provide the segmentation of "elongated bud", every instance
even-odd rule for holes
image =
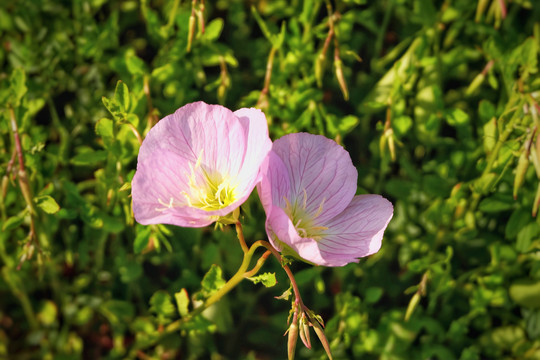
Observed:
[[[294,360],[296,347],[299,331],[296,314],[295,315],[293,321],[290,326],[288,330],[288,360]]]
[[[325,335],[324,330],[321,325],[318,321],[312,321],[311,323],[313,327],[315,332],[324,348],[329,359],[331,360],[333,359],[328,341]]]
[[[525,148],[522,152],[519,158],[518,164],[516,170],[516,174],[514,179],[513,194],[514,199],[516,199],[518,191],[524,181],[527,170],[529,166],[529,159],[528,152]]]
[[[404,320],[407,321],[409,320],[412,314],[416,308],[419,303],[421,296],[422,295],[418,292],[416,292],[411,299],[408,305],[405,316]]]
[[[196,18],[194,13],[193,11],[191,15],[190,15],[188,27],[188,37],[187,52],[190,52],[191,50],[192,43],[194,36],[195,32]]]
[[[317,85],[320,89],[322,86],[322,82],[325,64],[325,53],[321,52],[320,52],[318,56],[316,58],[314,67],[315,72],[315,76],[317,84]]]
[[[476,11],[475,20],[477,22],[479,22],[489,2],[487,1],[489,0],[479,0],[478,3]]]
[[[388,131],[387,129],[388,135],[388,144],[391,157],[391,159],[393,162],[396,160],[395,145],[393,131],[391,128]]]
[[[335,69],[336,76],[342,92],[345,100],[349,100],[349,94],[346,82],[344,78],[343,72],[342,63],[341,59],[337,56],[334,61]]]
[[[538,159],[540,159],[540,136],[537,136],[535,147],[537,158]]]
[[[299,324],[300,337],[304,345],[309,349],[311,349],[310,335],[309,330],[309,323],[304,312],[302,315],[300,319]]]
[[[532,216],[535,217],[536,217],[540,203],[540,184],[539,182],[533,205]]]
[[[198,19],[201,32],[203,35],[205,32],[205,26],[204,15],[205,7],[204,0],[201,0],[200,7],[199,5],[199,9],[197,12]]]
[[[9,182],[9,177],[6,175],[4,175],[2,179],[2,183],[1,188],[2,199],[5,199],[7,192],[7,190]]]
[[[465,94],[468,95],[470,95],[476,91],[481,85],[484,82],[485,78],[485,74],[483,73],[481,73],[476,76],[466,90]]]

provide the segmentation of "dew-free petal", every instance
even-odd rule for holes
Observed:
[[[298,233],[294,225],[286,213],[281,208],[274,206],[269,212],[266,224],[267,233],[270,241],[273,246],[280,251],[284,250],[283,245],[286,245],[302,258],[315,264],[324,265],[324,260],[321,255],[321,253],[316,241],[310,238],[302,238]]]
[[[317,222],[323,222],[333,217],[343,211],[355,194],[357,186],[357,172],[347,151],[333,141],[322,136],[303,133],[288,134],[275,141],[272,149],[283,161],[290,179],[290,191],[288,200],[293,207],[295,201],[310,217],[317,218]]]
[[[228,214],[241,205],[248,197],[259,178],[259,167],[265,158],[271,145],[267,129],[261,130],[263,113],[246,112],[240,118],[231,111],[219,105],[209,105],[202,102],[196,102],[182,107],[156,124],[147,135],[139,151],[137,171],[134,177],[132,189],[134,214],[137,220],[144,224],[166,223],[175,225],[196,227],[205,226]],[[260,148],[254,150],[252,136],[260,143]]]
[[[322,256],[328,263],[357,262],[357,258],[364,257],[376,253],[380,248],[384,231],[393,215],[393,207],[391,203],[383,197],[379,195],[359,195],[354,197],[346,209],[340,214],[323,225],[329,229],[323,231],[318,243]]]
[[[263,160],[271,150],[272,144],[268,134],[268,126],[266,118],[264,114],[261,110],[253,108],[242,108],[233,113],[238,119],[243,129],[246,141],[246,145],[245,153],[238,176],[240,180],[239,191],[245,192],[249,189],[253,189],[254,185],[260,181],[260,168]],[[257,174],[256,178],[252,174]]]
[[[379,250],[384,231],[393,214],[393,208],[390,202],[378,195],[365,195],[355,196],[357,173],[347,152],[336,143],[321,136],[301,133],[284,136],[275,142],[267,161],[263,167],[263,176],[258,191],[267,216],[266,229],[271,242],[277,248],[285,252],[291,250],[306,261],[323,266],[342,266],[352,262],[357,262],[359,257],[367,256]]]
[[[285,198],[290,197],[290,181],[287,170],[282,160],[275,152],[270,151],[267,157],[261,166],[261,181],[257,188],[260,200],[267,215],[271,212],[272,206],[283,207],[286,205]]]

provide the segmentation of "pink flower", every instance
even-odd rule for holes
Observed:
[[[296,255],[311,263],[327,266],[343,266],[351,262],[358,262],[358,258],[373,254],[380,249],[384,231],[393,215],[393,205],[380,195],[355,195],[357,187],[357,172],[348,153],[335,142],[322,136],[303,133],[285,135],[273,144],[272,150],[263,167],[263,177],[257,189],[267,216],[266,225],[267,234],[273,246],[285,254]]]
[[[266,118],[260,110],[246,108],[233,112],[222,106],[195,102],[182,107],[173,114],[165,117],[150,130],[139,151],[137,170],[132,182],[133,212],[137,221],[144,225],[161,223],[189,227],[204,227],[215,221],[232,222],[236,220],[235,215],[230,214],[246,200],[261,177],[260,168],[271,148]]]

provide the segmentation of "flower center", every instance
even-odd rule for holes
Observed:
[[[286,205],[284,210],[294,225],[300,237],[305,238],[311,238],[317,241],[321,239],[321,232],[328,229],[327,227],[315,225],[315,221],[322,212],[325,200],[322,201],[316,213],[312,215],[307,212],[307,193],[305,189],[303,189],[303,199],[298,199],[292,204],[285,196],[284,198]]]
[[[208,169],[201,165],[202,157],[202,149],[194,166],[190,162],[190,175],[186,174],[188,178],[189,192],[184,191],[182,194],[186,199],[189,206],[196,207],[208,211],[218,210],[228,206],[235,202],[238,198],[236,191],[236,186],[230,177]]]
[[[211,211],[223,208],[235,202],[237,198],[236,193],[236,186],[232,185],[229,178],[225,177],[217,181],[207,178],[206,190],[198,191],[198,196],[192,204],[192,206],[198,207],[204,210]]]

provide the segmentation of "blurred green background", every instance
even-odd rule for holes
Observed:
[[[540,146],[537,140],[540,108],[539,50],[540,46],[540,4],[535,0],[304,0],[232,1],[126,0],[4,0],[0,2],[0,216],[0,359],[286,359],[286,324],[290,303],[275,298],[288,288],[288,280],[275,260],[269,258],[262,271],[276,272],[278,285],[268,288],[245,281],[201,317],[179,331],[168,333],[163,329],[180,317],[176,295],[184,288],[191,297],[201,290],[201,280],[213,264],[219,265],[226,280],[235,273],[243,257],[233,227],[222,230],[136,225],[132,216],[129,184],[134,172],[140,140],[158,119],[195,100],[222,104],[232,109],[257,106],[267,114],[272,140],[286,133],[302,131],[325,135],[345,145],[359,171],[359,193],[380,193],[394,203],[395,213],[378,254],[342,268],[325,268],[296,263],[292,265],[306,305],[323,316],[334,359],[540,359],[540,220],[536,214],[540,200]],[[242,209],[247,243],[264,238],[264,214],[255,193]],[[297,359],[325,359],[323,347],[314,341],[312,351],[298,346]],[[17,155],[15,135],[19,136],[24,170]]]

